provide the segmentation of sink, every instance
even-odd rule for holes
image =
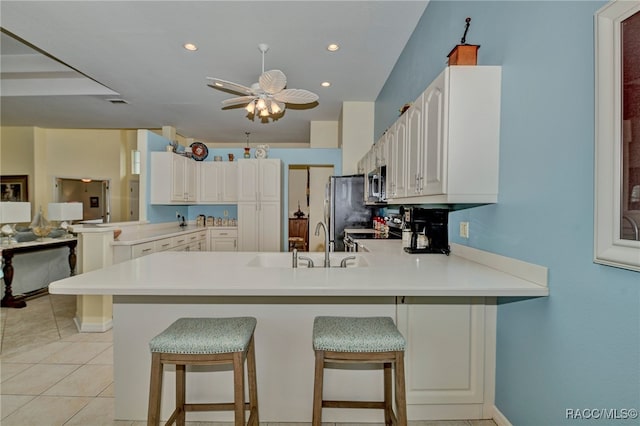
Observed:
[[[247,266],[251,267],[274,268],[292,268],[292,253],[273,252],[275,253],[261,253],[257,255],[248,262]],[[307,268],[307,261],[300,259],[301,256],[312,258],[315,268],[323,268],[324,257],[324,253],[318,252],[309,253],[307,252],[298,252],[298,268]],[[352,256],[355,254],[347,253],[330,253],[331,268],[340,268],[341,261],[346,257]],[[360,267],[365,267],[369,265],[366,259],[361,255],[355,255],[356,259],[347,260],[347,268]]]

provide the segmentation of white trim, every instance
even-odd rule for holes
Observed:
[[[76,316],[73,320],[79,332],[105,332],[109,330],[113,327],[113,323],[112,319],[103,322],[93,323],[87,322],[83,322]]]
[[[463,245],[451,243],[451,253],[455,255],[484,265],[503,272],[531,282],[544,287],[548,287],[548,268],[538,265],[511,258]]]
[[[594,262],[611,266],[640,271],[640,241],[624,240],[620,239],[621,207],[621,171],[620,167],[622,138],[621,112],[620,25],[621,21],[640,11],[640,1],[620,1],[609,2],[595,14],[595,181],[594,226]]]
[[[493,420],[497,425],[498,426],[513,426],[509,420],[504,415],[495,405],[494,407]]]

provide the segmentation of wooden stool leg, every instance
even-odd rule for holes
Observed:
[[[321,426],[322,418],[323,383],[324,361],[324,351],[317,350],[319,351],[315,351],[315,365],[314,388],[313,407],[312,426]]]
[[[395,370],[396,396],[397,416],[398,426],[407,426],[407,416],[406,399],[405,384],[404,361],[404,352],[400,351],[396,353]]]
[[[234,384],[234,404],[235,426],[245,426],[245,404],[244,381],[244,354],[240,352],[233,353]]]
[[[185,410],[185,392],[186,384],[185,365],[176,364],[176,415],[177,413],[176,422],[176,426],[185,426],[185,419],[186,415]]]
[[[393,384],[392,379],[392,363],[383,363],[384,385],[384,416],[386,425],[393,425],[393,405],[392,388]]]
[[[249,397],[250,417],[254,425],[259,426],[258,399],[257,387],[255,349],[253,335],[249,344],[247,356],[247,371],[248,375]]]
[[[163,367],[160,360],[160,353],[152,353],[149,400],[147,426],[155,426],[159,425],[161,400],[162,379]]]

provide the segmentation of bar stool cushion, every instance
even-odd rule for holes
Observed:
[[[390,317],[350,317],[320,316],[315,318],[313,330],[313,344],[314,350],[341,352],[381,352],[404,351],[406,343],[404,338],[398,330]]]
[[[177,320],[161,333],[153,338],[149,344],[151,352],[181,354],[212,354],[242,352],[246,350],[256,326],[256,319],[252,317],[233,317],[229,318],[181,318]]]

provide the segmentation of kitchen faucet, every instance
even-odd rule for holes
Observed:
[[[320,235],[320,229],[321,225],[324,229],[325,237],[325,247],[324,266],[325,268],[330,267],[329,250],[329,234],[327,226],[323,221],[321,221],[317,223],[315,230],[315,234],[316,236]]]

